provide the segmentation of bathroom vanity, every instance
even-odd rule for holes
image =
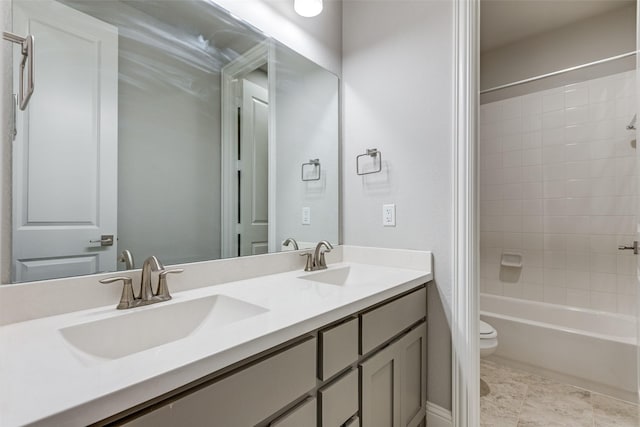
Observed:
[[[418,426],[425,418],[426,386],[426,289],[423,285],[417,289],[301,337],[225,374],[214,374],[213,379],[203,379],[150,407],[150,412],[123,424],[131,427],[202,426],[213,421],[213,425],[228,426],[239,425],[303,426],[359,426],[361,417],[363,425],[375,425],[383,420],[394,420],[393,425]],[[358,411],[361,400],[362,412]]]
[[[426,286],[432,279],[430,252],[340,246],[327,255],[328,270],[304,273],[302,258],[295,252],[182,265],[185,271],[171,280],[172,301],[126,310],[115,310],[120,289],[96,283],[109,274],[38,283],[0,287],[1,321],[0,346],[13,349],[1,356],[0,425],[116,425],[139,426],[208,425],[232,426],[363,426],[386,425],[419,426],[424,422],[426,399]],[[89,296],[88,289],[95,290],[83,307],[50,304],[74,293]],[[25,315],[16,306],[32,297],[32,309]]]

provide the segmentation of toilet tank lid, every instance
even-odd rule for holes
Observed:
[[[492,335],[496,334],[497,335],[496,331],[492,326],[487,323],[483,321],[480,321],[479,326],[480,335],[481,335],[486,338],[488,338],[487,335]]]

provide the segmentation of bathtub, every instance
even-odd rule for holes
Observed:
[[[547,376],[584,388],[634,402],[638,401],[637,392],[636,321],[634,317],[578,308],[491,295],[482,293],[480,297],[481,317],[498,331],[498,348],[492,357],[516,367]]]

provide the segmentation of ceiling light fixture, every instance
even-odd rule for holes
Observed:
[[[300,15],[304,17],[312,17],[316,16],[322,12],[323,6],[323,0],[294,0],[294,10]]]

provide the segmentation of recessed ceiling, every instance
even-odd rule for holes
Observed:
[[[496,0],[481,0],[481,51],[487,51],[531,36],[551,30],[622,7],[633,5],[635,0]]]

